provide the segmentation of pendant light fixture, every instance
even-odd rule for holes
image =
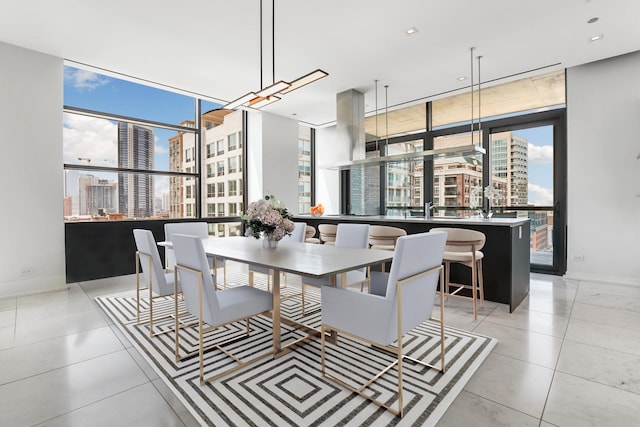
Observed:
[[[376,152],[378,152],[378,156],[380,155],[379,150],[379,142],[378,121],[378,84],[379,80],[376,79],[375,82],[375,130],[376,142],[375,144]]]
[[[388,150],[388,141],[389,137],[388,122],[388,85],[385,85],[385,120],[386,134],[386,138],[385,151]]]
[[[263,0],[260,0],[260,90],[255,92],[250,92],[223,106],[224,109],[232,109],[241,106],[256,108],[261,108],[274,102],[282,98],[277,95],[282,95],[298,89],[324,77],[328,76],[328,73],[320,69],[311,72],[292,81],[287,81],[281,80],[276,83],[275,78],[275,0],[272,0],[272,35],[271,39],[272,43],[272,84],[266,87],[263,86],[263,44],[262,40],[263,32]]]

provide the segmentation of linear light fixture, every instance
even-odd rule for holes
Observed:
[[[272,0],[272,44],[273,84],[266,87],[263,86],[262,77],[262,69],[263,65],[262,60],[262,18],[262,0],[260,3],[260,50],[261,88],[258,92],[250,92],[233,101],[222,107],[225,109],[233,109],[242,106],[250,107],[258,109],[277,101],[281,99],[278,95],[282,95],[307,85],[327,76],[328,73],[320,69],[316,70],[290,82],[282,80],[275,82],[275,0]]]

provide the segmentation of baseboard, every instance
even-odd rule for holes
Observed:
[[[64,275],[56,276],[37,277],[0,282],[0,298],[10,298],[27,296],[64,290],[68,290]]]
[[[625,277],[606,275],[602,275],[583,273],[567,271],[567,272],[563,277],[563,279],[568,280],[582,281],[607,283],[625,285],[636,286],[640,287],[640,279],[636,278]]]

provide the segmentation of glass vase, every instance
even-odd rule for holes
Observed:
[[[278,240],[276,240],[270,235],[263,235],[262,242],[263,248],[266,249],[276,249],[278,246]]]

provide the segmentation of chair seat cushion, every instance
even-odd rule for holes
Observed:
[[[447,261],[456,262],[469,262],[473,260],[471,252],[465,252],[445,251],[444,253],[443,260]],[[476,260],[482,259],[484,255],[482,251],[476,251]]]
[[[251,316],[262,312],[271,310],[273,306],[273,297],[271,293],[255,288],[247,286],[240,286],[223,290],[217,291],[217,296],[220,309],[216,324],[222,324],[231,321]]]
[[[376,244],[371,246],[371,249],[376,249],[394,251],[395,249],[395,245],[393,244],[388,245],[380,244]]]
[[[310,237],[312,238],[306,238],[305,241],[307,243],[311,243],[318,244],[320,243],[320,239],[318,238]]]

